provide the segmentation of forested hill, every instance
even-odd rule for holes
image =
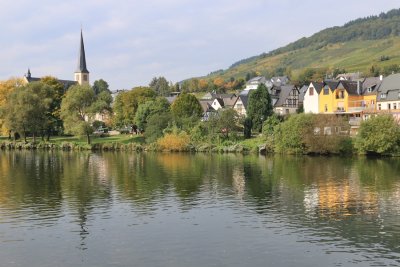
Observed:
[[[376,16],[371,16],[354,20],[349,22],[342,26],[328,28],[317,33],[309,37],[305,37],[287,45],[267,53],[241,60],[235,63],[227,70],[210,73],[209,78],[220,76],[225,78],[234,77],[243,77],[249,72],[266,72],[274,74],[288,68],[292,71],[298,73],[305,68],[318,68],[322,67],[335,68],[357,71],[365,71],[373,64],[381,65],[383,67],[389,64],[396,64],[400,63],[400,51],[397,51],[400,45],[400,9],[395,9]],[[299,51],[303,55],[297,55]]]

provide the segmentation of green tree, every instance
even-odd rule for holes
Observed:
[[[33,136],[35,143],[37,135],[47,128],[50,122],[48,117],[49,109],[53,101],[52,89],[51,87],[40,82],[33,82],[35,83],[30,83],[25,86],[16,88],[11,94],[8,102],[2,111],[7,128],[16,132],[22,133],[26,141],[27,132],[30,132]]]
[[[244,129],[244,137],[247,139],[251,138],[252,132],[252,120],[248,117],[246,118],[245,118],[243,123]]]
[[[373,152],[371,153],[387,154],[397,152],[399,151],[400,139],[400,127],[393,117],[394,116],[388,115],[379,115],[369,119],[361,124],[356,140],[355,145],[359,152],[364,153]]]
[[[94,82],[92,87],[95,94],[95,95],[99,95],[102,92],[106,92],[110,94],[111,94],[111,91],[109,89],[109,85],[105,80],[101,79],[99,80],[97,80]]]
[[[134,124],[135,120],[135,116],[138,108],[140,104],[144,103],[147,101],[156,99],[156,94],[153,90],[148,87],[137,87],[129,91],[122,92],[118,94],[114,102],[113,108],[114,112],[114,125],[119,127],[123,127],[128,126]]]
[[[157,93],[157,95],[162,96],[168,96],[171,90],[171,89],[167,80],[163,77],[154,77],[151,82],[150,81],[149,87]]]
[[[165,112],[169,112],[170,108],[170,105],[166,98],[162,97],[159,97],[154,100],[151,100],[141,104],[139,106],[135,116],[135,124],[141,129],[142,129],[146,130],[146,125],[149,117],[155,114],[161,114]]]
[[[261,132],[263,123],[268,117],[272,115],[273,111],[272,102],[269,92],[264,84],[260,84],[256,90],[251,90],[249,94],[248,109],[247,116],[251,119],[252,123],[252,129],[258,132]]]
[[[166,128],[170,126],[172,119],[171,111],[159,114],[157,113],[149,117],[147,123],[145,134],[146,140],[147,143],[151,143],[155,142],[158,138],[162,137]]]
[[[203,112],[202,108],[198,100],[195,96],[191,94],[184,93],[180,95],[176,99],[171,106],[171,109],[172,113],[176,119],[181,118],[197,117],[199,118],[202,116]]]
[[[230,132],[238,130],[239,115],[238,114],[235,109],[229,108],[227,109],[221,109],[218,111],[217,122],[218,127],[220,131],[225,137],[229,137]]]
[[[103,99],[96,96],[94,91],[89,85],[73,85],[68,91],[62,101],[61,108],[61,118],[63,119],[66,132],[76,135],[85,135],[87,138],[87,143],[91,144],[90,135],[93,133],[94,129],[92,125],[93,119],[96,113],[100,113],[109,108],[110,103]]]

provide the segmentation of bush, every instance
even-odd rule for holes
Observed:
[[[162,150],[173,151],[188,151],[189,149],[190,140],[190,136],[184,132],[182,132],[178,134],[176,133],[170,133],[159,139],[157,142],[158,147]]]
[[[363,122],[361,125],[356,139],[355,146],[360,153],[369,153],[388,154],[395,153],[399,151],[400,138],[400,127],[393,117],[394,116],[388,115],[378,115],[378,116],[371,118],[368,120]]]

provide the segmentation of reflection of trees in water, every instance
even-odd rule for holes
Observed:
[[[399,172],[399,159],[387,159],[376,160],[329,157],[286,157],[276,156],[265,159],[265,163],[254,167],[251,163],[245,164],[246,188],[251,200],[258,205],[272,202],[280,219],[285,218],[287,223],[296,227],[303,227],[314,232],[319,236],[325,236],[333,239],[337,236],[350,240],[356,246],[366,249],[373,244],[379,244],[392,251],[400,252],[398,245],[398,240],[400,236],[398,221],[400,214],[399,206],[400,185]],[[256,210],[263,213],[266,209]],[[252,183],[252,179],[259,182]]]

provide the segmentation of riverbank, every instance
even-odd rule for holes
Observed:
[[[26,143],[22,140],[14,141],[8,140],[8,138],[0,137],[0,150],[53,150],[76,151],[151,151],[184,152],[204,152],[227,153],[259,153],[259,147],[262,147],[265,142],[264,138],[260,137],[255,137],[250,139],[242,140],[235,142],[231,141],[221,142],[218,144],[210,144],[204,143],[190,144],[184,148],[178,150],[162,149],[155,143],[147,144],[143,136],[131,135],[115,135],[117,136],[97,137],[92,137],[92,141],[91,144],[87,144],[85,138],[73,137],[54,137],[49,140],[51,141],[43,141],[41,140],[34,143],[32,139],[28,138]]]

